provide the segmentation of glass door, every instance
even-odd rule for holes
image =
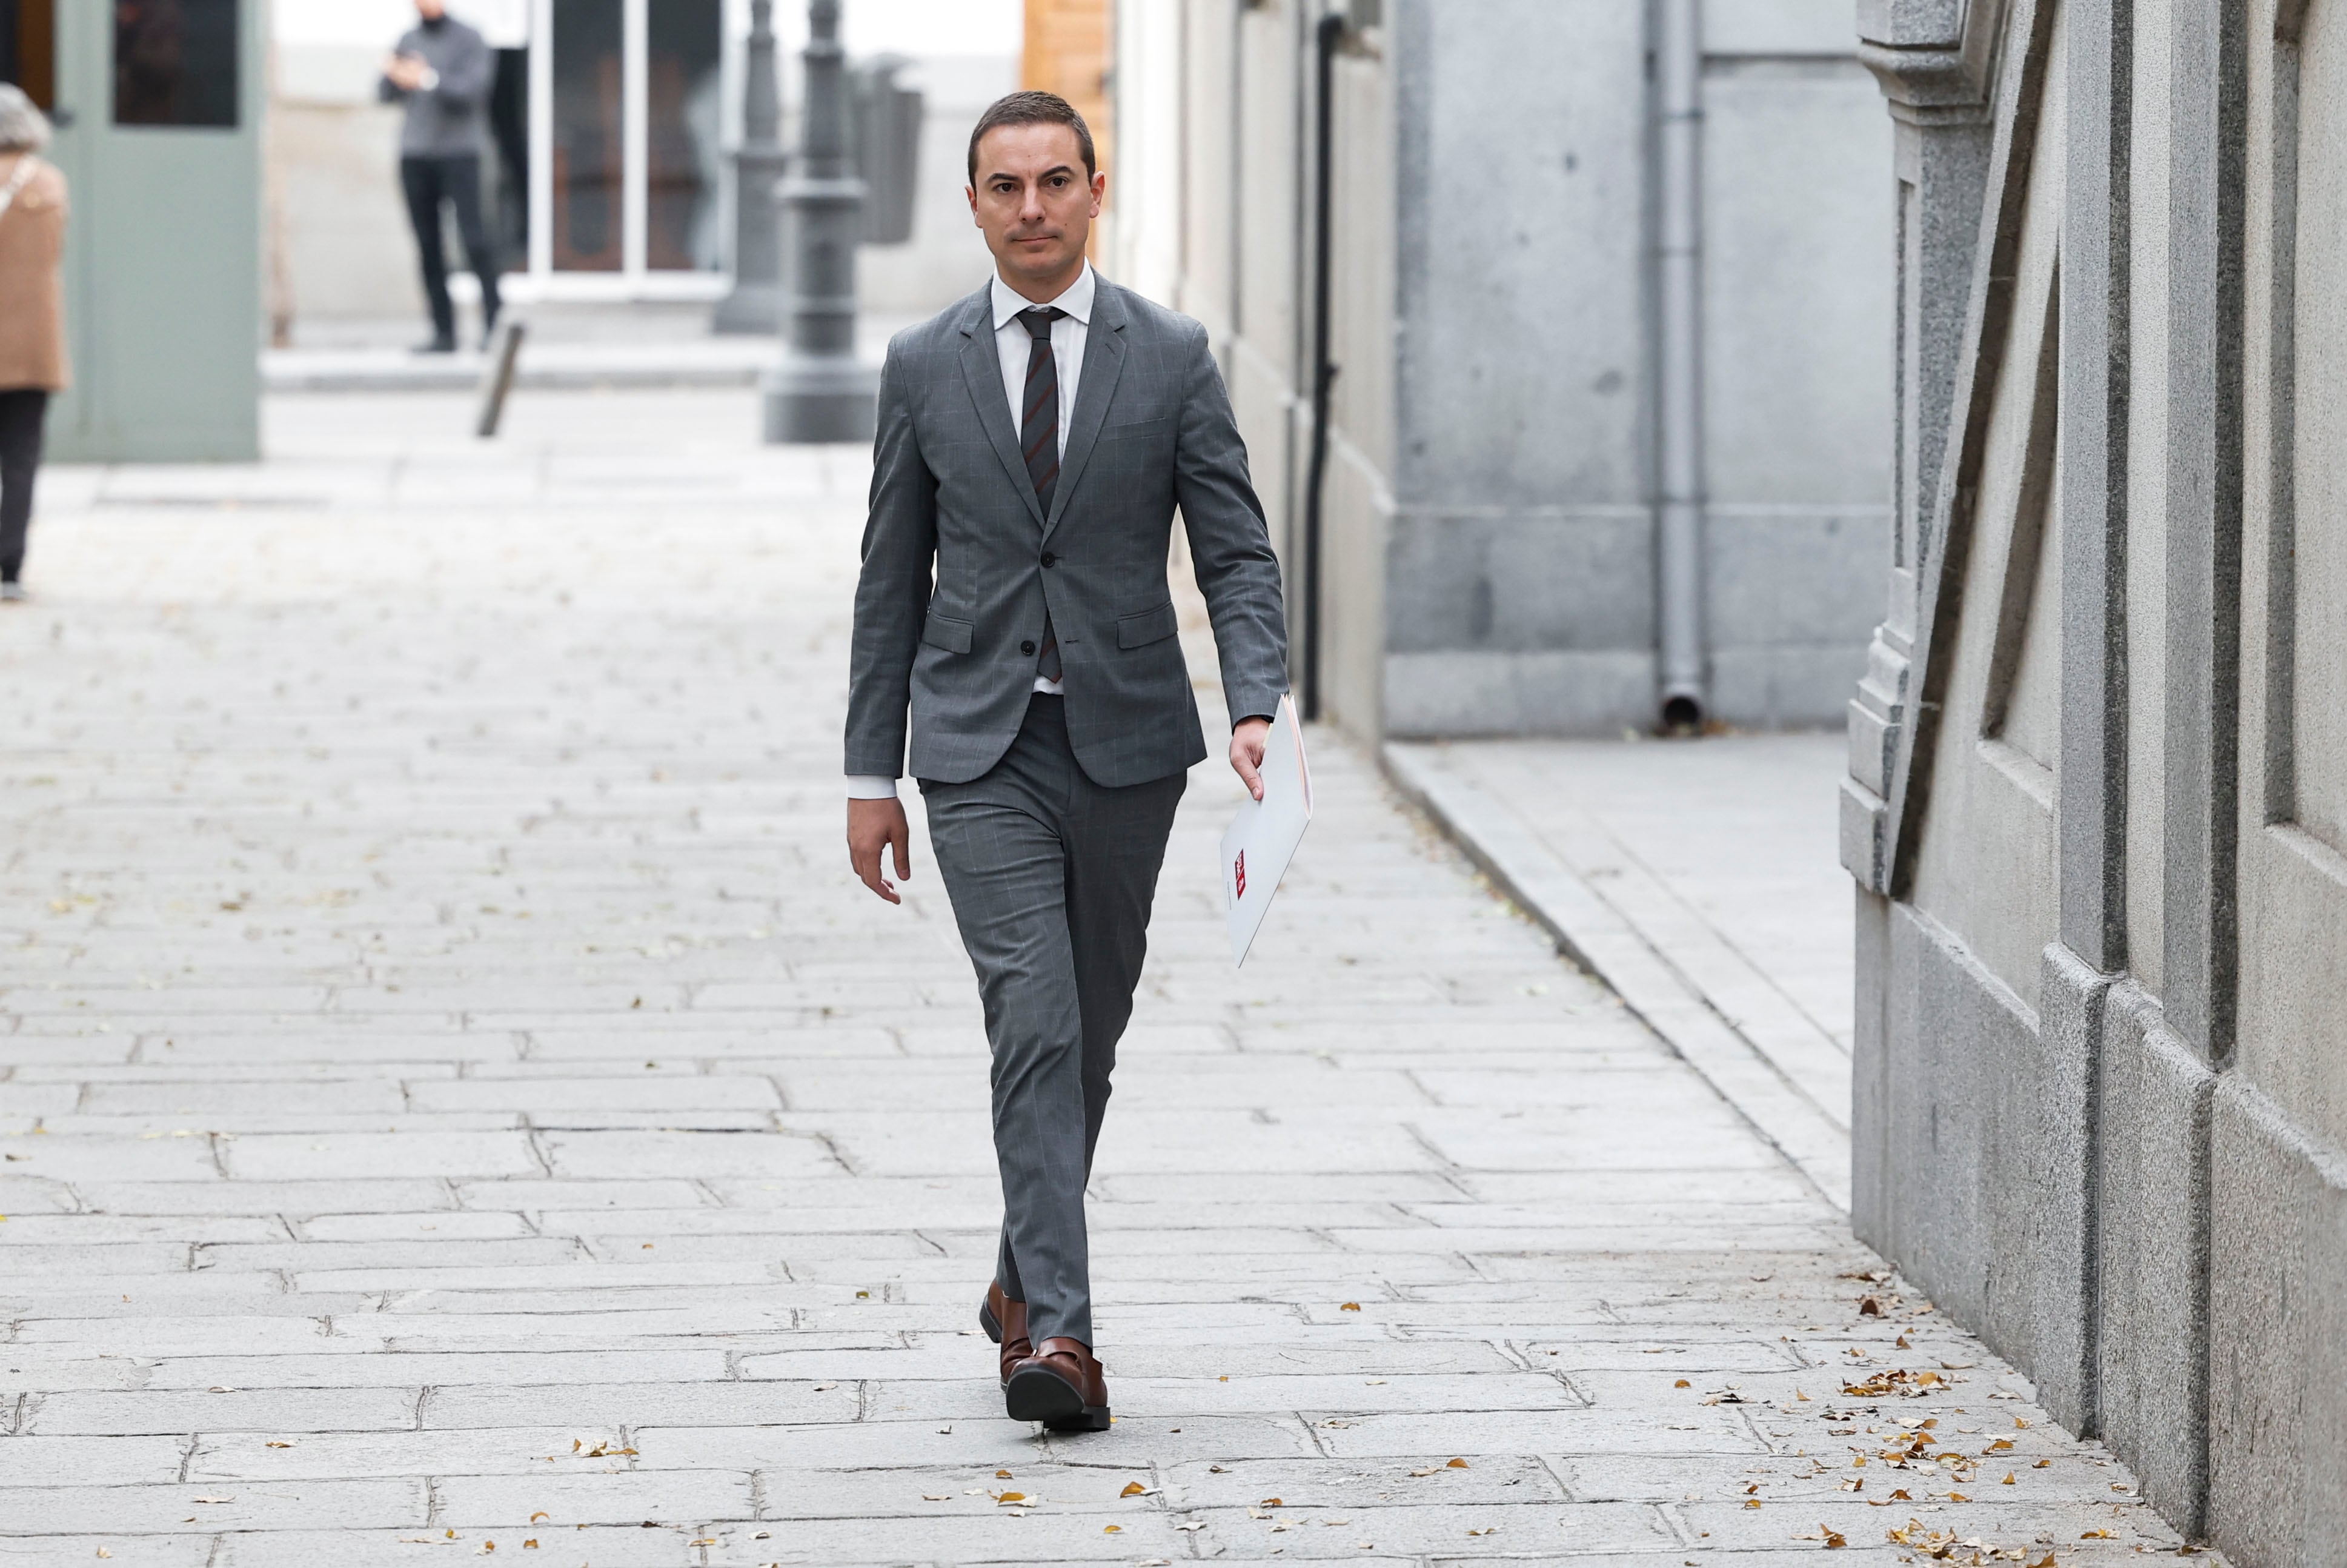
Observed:
[[[544,159],[552,180],[551,266],[564,272],[620,272],[625,269],[625,196],[626,150],[624,0],[554,0],[549,39],[552,59],[552,139]]]
[[[528,100],[530,123],[530,272],[535,292],[558,298],[715,298],[723,289],[729,69],[728,0],[535,0]]]
[[[717,198],[723,186],[722,0],[661,0],[649,16],[646,77],[646,267],[651,271],[714,272],[723,265]]]

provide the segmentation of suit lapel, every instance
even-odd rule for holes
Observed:
[[[1123,334],[1127,319],[1114,287],[1096,275],[1094,299],[1075,407],[1071,415],[1068,440],[1056,486],[1051,514],[1043,529],[1047,539],[1061,520],[1092,454],[1120,376],[1127,347]]]
[[[1020,451],[1018,433],[1012,426],[1002,378],[999,353],[993,330],[991,284],[979,292],[962,329],[965,338],[960,356],[962,371],[979,418],[1012,485],[1039,529],[1045,527],[1046,520]]]

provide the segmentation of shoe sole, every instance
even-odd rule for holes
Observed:
[[[989,1340],[998,1345],[1001,1342],[1002,1329],[989,1305],[982,1302],[979,1311],[979,1320],[982,1329]]]
[[[1085,1405],[1080,1393],[1057,1374],[1036,1368],[1015,1373],[1004,1389],[1008,1416],[1016,1420],[1041,1422],[1047,1429],[1057,1431],[1108,1431],[1112,1419],[1108,1407]]]

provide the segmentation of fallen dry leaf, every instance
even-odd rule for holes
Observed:
[[[1674,1389],[1684,1389],[1691,1387],[1690,1381],[1685,1378],[1676,1379],[1673,1385]]]
[[[1345,1302],[1340,1305],[1339,1310],[1358,1312],[1362,1309],[1358,1302]]]
[[[533,1512],[529,1518],[529,1522],[533,1523],[542,1520],[550,1520],[550,1514],[543,1511]]]
[[[1147,1491],[1138,1481],[1128,1482],[1120,1493],[1120,1497],[1130,1497],[1146,1494]]]
[[[1846,1396],[1860,1399],[1878,1399],[1892,1395],[1911,1398],[1921,1397],[1934,1389],[1947,1388],[1948,1382],[1939,1373],[1928,1370],[1915,1371],[1901,1368],[1886,1370],[1872,1375],[1862,1382],[1844,1384],[1842,1391]]]
[[[2112,1539],[2111,1533],[2107,1530],[2099,1529],[2081,1533],[2080,1540],[2096,1539],[2104,1540]]]
[[[996,1479],[1013,1479],[1013,1473],[1007,1469],[998,1469],[996,1472]]]
[[[1883,1306],[1879,1296],[1870,1294],[1860,1296],[1857,1306],[1858,1316],[1880,1317],[1883,1316]]]
[[[1465,1469],[1470,1468],[1467,1462],[1461,1458],[1455,1457],[1447,1461],[1446,1469]]]

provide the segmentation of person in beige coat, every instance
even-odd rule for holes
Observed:
[[[49,123],[20,88],[0,84],[0,601],[25,598],[20,581],[48,398],[68,385],[61,272],[67,209],[67,185],[62,174],[38,156],[49,140]]]

